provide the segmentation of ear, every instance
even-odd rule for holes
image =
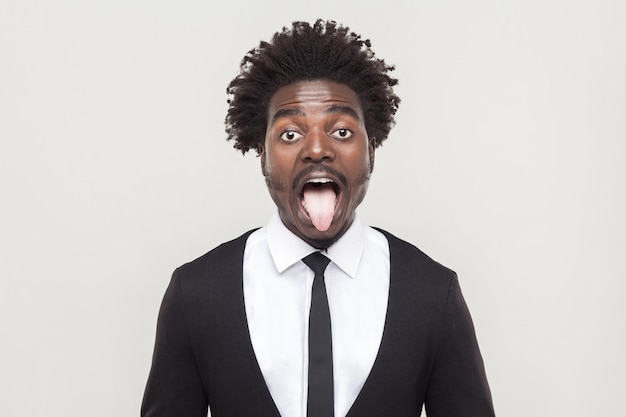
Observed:
[[[370,138],[368,146],[369,150],[370,168],[370,173],[372,173],[374,168],[375,154],[375,138]]]
[[[263,145],[259,144],[257,148],[257,152],[260,157],[261,167],[263,177],[264,176],[266,176],[265,161],[266,163],[266,154]]]

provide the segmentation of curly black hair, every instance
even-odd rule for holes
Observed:
[[[399,82],[387,74],[395,69],[374,55],[369,38],[364,40],[357,34],[333,21],[326,21],[318,19],[313,26],[306,22],[293,22],[291,28],[284,27],[282,32],[276,32],[270,42],[261,41],[258,47],[249,51],[241,62],[239,75],[232,80],[227,88],[229,107],[226,118],[227,140],[235,140],[234,147],[244,153],[253,148],[259,154],[265,138],[268,106],[272,95],[282,87],[298,81],[323,80],[335,82],[349,86],[359,97],[364,115],[366,129],[374,147],[378,147],[387,137],[395,122],[395,116],[400,100],[392,88]]]

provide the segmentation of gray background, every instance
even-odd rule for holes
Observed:
[[[626,145],[626,4],[622,1],[444,1],[280,2],[221,2],[219,8],[206,1],[0,1],[0,414],[4,417],[137,416],[149,367],[159,303],[174,268],[252,227],[263,225],[273,210],[254,155],[240,156],[224,139],[225,89],[245,52],[295,19],[333,18],[370,38],[378,55],[397,65],[398,91],[403,100],[396,128],[379,151],[369,194],[359,212],[363,219],[410,241],[457,272],[475,323],[499,416],[624,416],[623,395],[626,390],[626,310],[622,300],[626,287]]]

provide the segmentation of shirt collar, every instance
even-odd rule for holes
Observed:
[[[317,250],[294,234],[283,224],[277,210],[267,224],[267,234],[268,246],[277,271],[281,273],[301,259]],[[328,258],[348,275],[355,278],[364,248],[365,232],[365,226],[356,214],[353,223],[340,239],[323,252]]]

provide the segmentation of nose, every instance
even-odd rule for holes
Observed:
[[[309,131],[303,141],[303,146],[301,150],[301,159],[305,162],[312,162],[317,163],[325,161],[331,161],[335,159],[335,152],[333,139],[329,137],[323,129],[314,129]]]

